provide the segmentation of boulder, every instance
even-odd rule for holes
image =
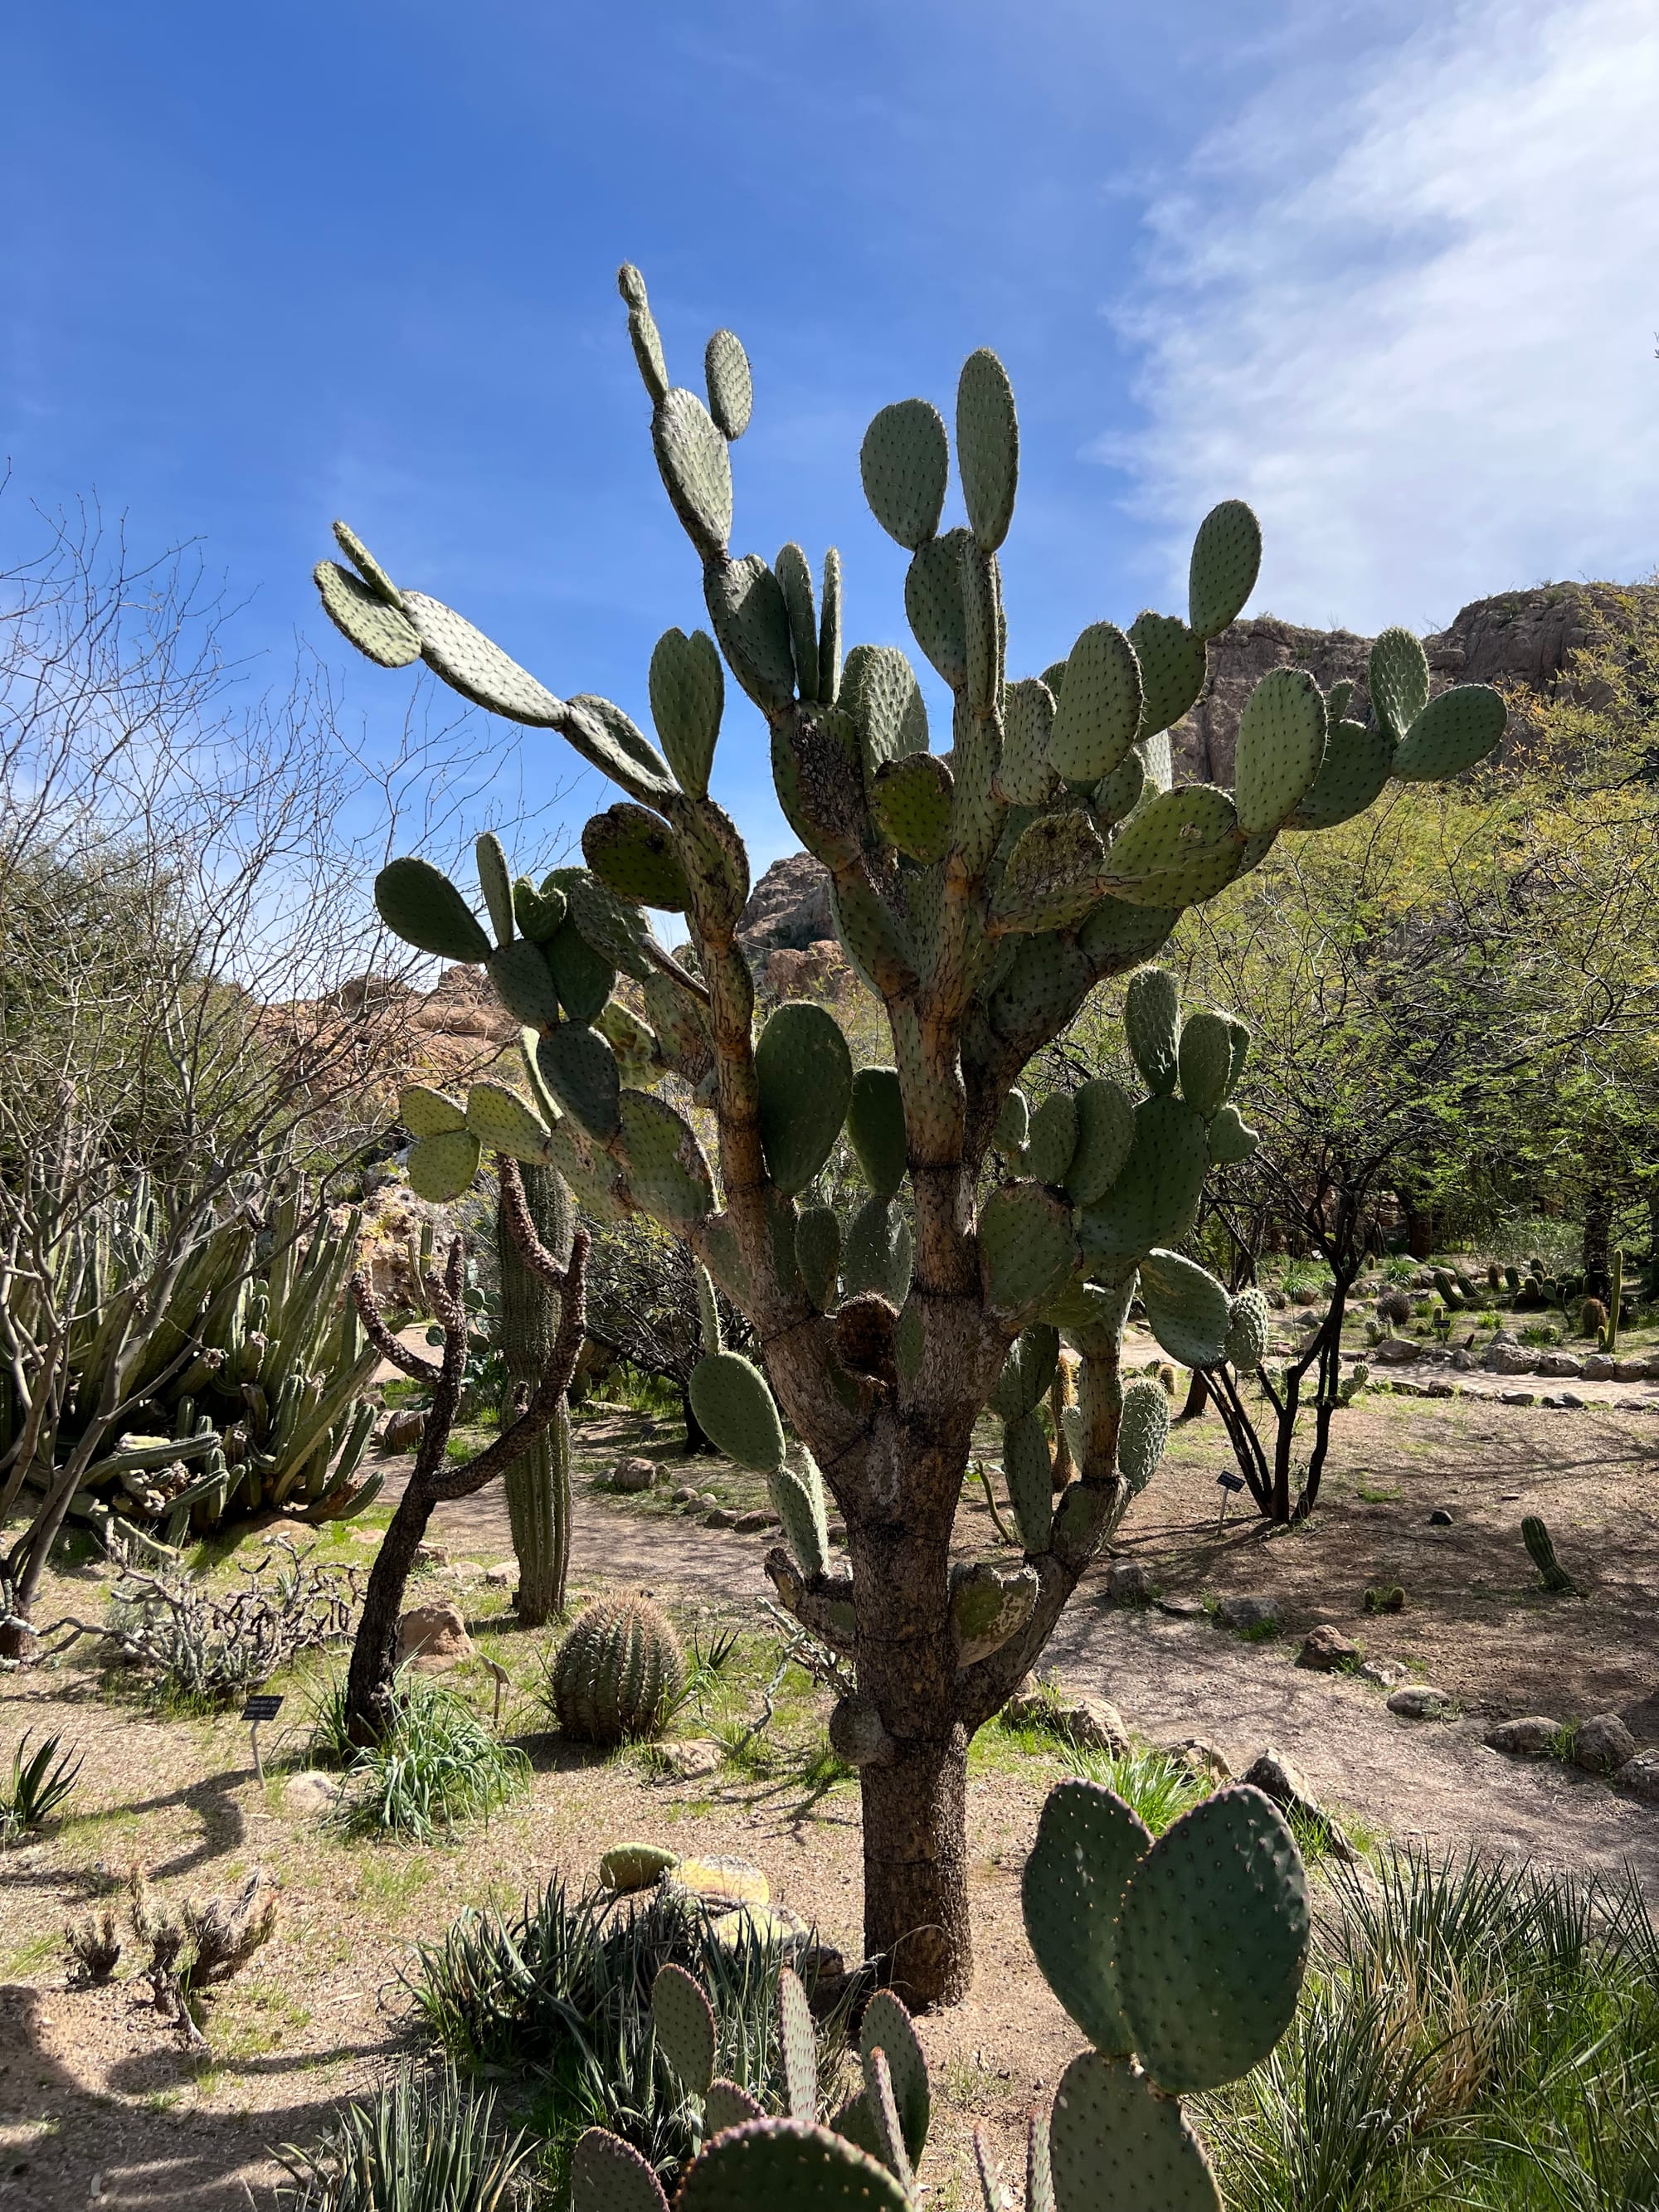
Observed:
[[[702,1503],[701,1494],[694,1486],[684,1483],[676,1486],[671,1492],[671,1501],[677,1505],[685,1505]]]
[[[1390,1365],[1401,1365],[1421,1361],[1425,1347],[1411,1339],[1389,1336],[1382,1338],[1371,1351],[1372,1362]]]
[[[1615,1379],[1615,1372],[1618,1363],[1613,1357],[1604,1352],[1598,1352],[1584,1357],[1582,1366],[1583,1379],[1602,1381]]]
[[[1323,1809],[1298,1770],[1270,1745],[1240,1778],[1247,1784],[1258,1788],[1284,1810],[1319,1830],[1333,1856],[1346,1863],[1354,1863],[1361,1856],[1336,1822]]]
[[[387,1414],[380,1427],[378,1440],[380,1449],[389,1454],[400,1454],[417,1450],[424,1435],[425,1413],[412,1408],[398,1408]]]
[[[318,1817],[328,1813],[338,1800],[343,1784],[337,1777],[316,1770],[303,1770],[289,1776],[283,1789],[282,1802],[284,1812],[296,1817]]]
[[[609,1480],[611,1488],[620,1492],[633,1494],[648,1491],[655,1481],[659,1470],[657,1462],[641,1456],[634,1455],[622,1458],[613,1467]]]
[[[770,1904],[769,1885],[766,1875],[757,1864],[733,1857],[716,1856],[681,1858],[664,1878],[665,1886],[684,1892],[708,1904],[763,1908]]]
[[[516,1562],[497,1562],[484,1570],[483,1579],[487,1585],[499,1588],[510,1587],[517,1579],[518,1571]]]
[[[701,1516],[702,1525],[714,1529],[729,1529],[735,1527],[738,1516],[732,1510],[717,1504],[703,1510]]]
[[[826,866],[802,851],[773,862],[755,885],[738,924],[738,939],[752,963],[777,947],[802,951],[818,943],[836,941],[830,898],[830,878]]]
[[[780,1517],[769,1510],[762,1508],[751,1510],[738,1515],[732,1525],[738,1533],[754,1534],[768,1533],[781,1526]]]
[[[1579,1728],[1574,1743],[1573,1758],[1576,1764],[1588,1771],[1606,1775],[1617,1771],[1636,1756],[1637,1744],[1630,1730],[1617,1713],[1608,1712],[1587,1719]]]
[[[1304,1638],[1296,1664],[1316,1671],[1335,1671],[1352,1665],[1361,1656],[1358,1645],[1328,1622],[1316,1626]]]
[[[1489,1348],[1482,1363],[1488,1371],[1504,1376],[1516,1376],[1537,1373],[1539,1357],[1536,1352],[1517,1344],[1495,1341]]]
[[[1402,1662],[1381,1657],[1363,1659],[1354,1671],[1358,1678],[1380,1687],[1391,1689],[1403,1681],[1407,1670]]]
[[[682,1781],[698,1780],[713,1774],[720,1765],[724,1754],[720,1743],[711,1739],[688,1739],[660,1742],[653,1747],[655,1761],[670,1778]]]
[[[400,1617],[398,1628],[396,1664],[412,1663],[422,1672],[439,1672],[472,1658],[475,1650],[459,1607],[450,1601],[411,1607]]]
[[[1126,1559],[1114,1559],[1108,1563],[1105,1573],[1103,1594],[1107,1602],[1117,1605],[1143,1605],[1150,1600],[1152,1593],[1146,1568],[1141,1562]]]
[[[1068,1735],[1079,1747],[1100,1750],[1113,1757],[1127,1756],[1132,1747],[1125,1723],[1118,1710],[1108,1701],[1089,1694],[1068,1692],[1056,1686],[1043,1687],[1032,1685],[1028,1679],[1003,1707],[1001,1717],[1011,1727],[1042,1727]]]
[[[1388,1710],[1398,1717],[1414,1719],[1437,1718],[1443,1717],[1449,1710],[1450,1701],[1447,1692],[1434,1685],[1409,1684],[1395,1688],[1387,1699]]]
[[[1164,1756],[1182,1772],[1198,1781],[1223,1784],[1232,1779],[1231,1765],[1219,1749],[1200,1739],[1187,1737],[1164,1748]]]
[[[1276,1601],[1249,1595],[1224,1596],[1217,1604],[1214,1616],[1218,1626],[1235,1631],[1277,1630],[1280,1624],[1280,1613]]]
[[[1546,1757],[1553,1752],[1561,1735],[1562,1724],[1555,1719],[1540,1716],[1521,1717],[1494,1724],[1486,1731],[1484,1740],[1489,1748],[1514,1755],[1532,1758]]]
[[[1578,1378],[1583,1374],[1583,1361],[1578,1355],[1560,1352],[1551,1352],[1540,1356],[1536,1370],[1539,1376],[1553,1379]]]
[[[1659,1750],[1640,1751],[1616,1770],[1615,1779],[1619,1786],[1645,1802],[1659,1803]]]

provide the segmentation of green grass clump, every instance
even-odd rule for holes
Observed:
[[[290,2182],[278,2195],[286,2212],[495,2212],[518,2199],[514,2185],[532,2149],[521,2130],[505,2137],[495,2123],[494,2094],[472,2096],[450,2069],[428,2080],[401,2069],[384,2081],[371,2100],[349,2104],[338,2113],[321,2142],[311,2152],[286,2151]]]
[[[399,1678],[398,1719],[380,1743],[353,1753],[335,1819],[348,1834],[422,1842],[489,1814],[526,1786],[531,1769],[523,1751],[501,1742],[460,1694],[419,1676],[407,1674]]]
[[[1156,1837],[1211,1794],[1213,1784],[1159,1752],[1138,1750],[1121,1756],[1072,1746],[1063,1754],[1069,1771],[1111,1790],[1129,1806]]]
[[[26,1732],[14,1752],[9,1782],[0,1782],[0,1847],[41,1827],[75,1790],[82,1759],[72,1752],[60,1753],[62,1735],[55,1734],[46,1738],[31,1755],[28,1749],[31,1732]]]

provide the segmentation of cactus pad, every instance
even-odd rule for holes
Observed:
[[[687,635],[673,628],[659,637],[649,666],[649,694],[653,720],[669,763],[682,788],[693,799],[705,799],[724,706],[724,674],[718,650],[703,630]]]
[[[515,935],[512,878],[506,854],[499,837],[493,831],[484,831],[475,841],[475,860],[480,884],[498,945],[510,942]]]
[[[678,1855],[665,1847],[643,1843],[627,1843],[610,1848],[599,1860],[600,1886],[617,1893],[630,1893],[652,1887],[678,1863]]]
[[[860,2030],[860,2050],[867,2064],[869,2054],[878,2047],[885,2053],[908,2154],[913,2161],[920,2159],[925,2148],[931,2118],[930,2089],[925,2057],[907,2008],[890,1990],[879,1990],[870,1998]]]
[[[605,2129],[590,2128],[579,2138],[572,2157],[571,2185],[573,2212],[668,2212],[667,2200],[652,2167],[634,2148]]]
[[[690,391],[674,387],[659,400],[653,414],[652,437],[659,471],[675,512],[704,561],[714,561],[725,552],[731,529],[733,499],[728,445],[700,399]]]
[[[1221,1284],[1205,1269],[1176,1252],[1155,1249],[1141,1261],[1140,1291],[1151,1330],[1170,1357],[1194,1369],[1212,1367],[1223,1359],[1230,1316],[1228,1295]]]
[[[1204,645],[1189,627],[1177,618],[1147,611],[1141,613],[1127,633],[1138,660],[1143,690],[1143,708],[1137,735],[1139,741],[1169,729],[1184,715],[1200,696],[1206,673]]]
[[[1140,677],[1133,647],[1117,626],[1102,622],[1090,626],[1079,636],[1066,661],[1065,679],[1058,696],[1048,757],[1051,766],[1066,782],[1091,787],[1113,771],[1129,750],[1139,727],[1143,702]]]
[[[755,1049],[761,1138],[769,1172],[780,1191],[792,1194],[805,1188],[825,1164],[846,1120],[854,1079],[850,1055],[842,1029],[825,1009],[810,1001],[793,1001],[780,1006],[769,1018]]]
[[[489,939],[459,890],[441,871],[425,860],[411,857],[393,860],[380,871],[374,884],[374,902],[382,920],[395,934],[417,949],[448,961],[472,964],[484,962],[491,950]]]
[[[804,1577],[811,1583],[827,1571],[829,1552],[826,1507],[821,1476],[808,1454],[805,1472],[798,1473],[781,1462],[768,1472],[769,1495],[781,1522],[786,1540]]]
[[[466,1108],[466,1126],[483,1147],[526,1164],[545,1165],[549,1159],[549,1132],[538,1115],[515,1092],[493,1082],[480,1082],[470,1087]]]
[[[1079,1229],[1083,1249],[1092,1263],[1135,1259],[1153,1247],[1178,1244],[1194,1226],[1209,1159],[1204,1119],[1181,1099],[1153,1097],[1135,1109],[1135,1137],[1127,1164],[1100,1200],[1079,1212]]]
[[[1252,1374],[1261,1366],[1267,1353],[1269,1328],[1269,1310],[1266,1297],[1260,1290],[1251,1286],[1239,1293],[1232,1299],[1224,1347],[1225,1360],[1240,1374]]]
[[[552,938],[565,920],[567,903],[562,889],[552,882],[539,889],[527,878],[518,878],[513,886],[514,919],[520,933],[544,945]]]
[[[913,1253],[911,1231],[893,1201],[877,1196],[861,1205],[848,1227],[842,1257],[842,1285],[848,1299],[874,1292],[898,1306],[908,1294]]]
[[[959,379],[956,418],[957,463],[969,524],[977,542],[988,552],[995,552],[1006,538],[1015,503],[1018,465],[1018,430],[1012,392],[1004,367],[994,353],[981,348],[967,357]]]
[[[1402,741],[1429,702],[1430,674],[1423,646],[1415,635],[1401,627],[1385,629],[1373,642],[1369,657],[1368,683],[1372,710],[1378,722],[1396,744]]]
[[[570,870],[565,878],[570,921],[589,946],[613,968],[642,984],[652,973],[654,965],[646,949],[653,940],[646,918],[635,902],[619,894],[589,870]]]
[[[1121,1916],[1118,1969],[1125,2010],[1142,2064],[1159,2087],[1174,2094],[1218,2088],[1264,2060],[1291,2021],[1304,1973],[1310,1930],[1306,1874],[1285,1815],[1257,1789],[1243,1786],[1220,1790],[1177,1821],[1148,1855],[1128,1884]]]
[[[420,1084],[406,1085],[399,1093],[399,1120],[412,1137],[418,1139],[466,1128],[466,1115],[463,1107],[442,1093]]]
[[[763,2107],[749,2091],[731,2081],[718,2079],[711,2082],[705,2100],[705,2138],[709,2140],[729,2130],[763,2118]]]
[[[816,2033],[805,1990],[793,1970],[785,1967],[779,1977],[779,2043],[791,2118],[809,2124],[817,2118],[817,2071]]]
[[[1053,1382],[1059,1354],[1059,1331],[1054,1326],[1039,1322],[1024,1329],[1010,1347],[988,1403],[1005,1421],[1017,1421],[1036,1410]]]
[[[1038,1554],[1048,1550],[1052,1536],[1054,1495],[1052,1458],[1045,1429],[1035,1410],[1004,1425],[1004,1476],[1020,1541],[1027,1553]]]
[[[797,1267],[810,1298],[822,1310],[827,1311],[835,1302],[841,1255],[841,1229],[838,1217],[828,1205],[804,1208],[796,1224],[795,1255]]]
[[[992,1307],[1006,1313],[1037,1308],[1057,1293],[1075,1267],[1077,1254],[1069,1210],[1039,1183],[1030,1182],[1006,1185],[992,1194],[981,1211],[978,1233],[981,1262],[987,1296]]]
[[[929,402],[913,398],[883,408],[871,421],[860,448],[860,471],[866,497],[878,521],[897,543],[914,552],[933,538],[936,532],[947,488],[949,468],[948,441],[943,417]]]
[[[555,979],[545,949],[527,938],[516,938],[490,953],[484,963],[496,996],[507,1012],[520,1024],[546,1030],[559,1018],[560,1003]]]
[[[1197,1112],[1207,1118],[1214,1115],[1224,1100],[1232,1080],[1233,1024],[1222,1015],[1202,1011],[1191,1017],[1182,1028],[1178,1052],[1178,1064],[1182,1096]]]
[[[421,656],[421,636],[403,612],[337,563],[326,560],[318,564],[313,574],[325,611],[336,626],[356,649],[379,665],[391,669],[408,665]]]
[[[631,1089],[620,1093],[618,1112],[630,1188],[645,1210],[670,1228],[692,1227],[713,1211],[714,1201],[709,1168],[698,1139],[690,1124],[671,1106],[653,1093]]]
[[[705,599],[714,630],[732,669],[748,696],[768,715],[787,707],[794,695],[795,676],[788,611],[782,591],[771,570],[758,556],[748,555],[723,565],[711,563],[705,568]]]
[[[1462,772],[1489,755],[1504,734],[1507,711],[1502,695],[1490,686],[1474,684],[1455,687],[1430,701],[1392,757],[1390,774],[1399,780],[1440,781]]]
[[[817,696],[818,633],[811,569],[802,548],[792,542],[781,548],[773,567],[784,598],[790,621],[793,656],[799,695],[803,700],[815,700]]]
[[[1332,827],[1364,811],[1379,795],[1390,774],[1395,745],[1385,729],[1346,720],[1330,721],[1326,749],[1318,775],[1284,826],[1295,831]]]
[[[687,2172],[677,2202],[678,2212],[771,2212],[786,2204],[794,2212],[909,2212],[909,2199],[901,2184],[877,2160],[840,2134],[793,2120],[759,2119],[720,2135],[704,2148]]]
[[[1026,933],[1075,926],[1099,902],[1108,856],[1094,821],[1085,809],[1041,814],[1022,831],[1010,853],[992,902],[991,920],[1000,931]]]
[[[910,662],[899,647],[860,645],[848,654],[840,695],[841,702],[859,731],[867,778],[884,763],[928,749],[928,728],[925,702]]]
[[[769,1387],[758,1370],[741,1355],[729,1352],[705,1357],[693,1370],[689,1387],[694,1411],[701,1425],[720,1449],[740,1464],[767,1474],[785,1463],[785,1447],[781,1422]]]
[[[1177,906],[1193,903],[1213,895],[1236,873],[1243,854],[1232,798],[1214,786],[1188,785],[1159,793],[1142,805],[1109,847],[1103,875],[1118,896],[1135,903]]]
[[[372,555],[362,539],[343,520],[336,519],[331,529],[337,544],[374,595],[390,606],[401,607],[402,595],[386,571]]]
[[[904,594],[907,619],[920,647],[942,679],[954,689],[962,688],[967,678],[967,641],[961,573],[963,549],[972,542],[966,530],[954,529],[919,546],[907,570]]]
[[[1134,1109],[1122,1087],[1109,1077],[1098,1077],[1084,1085],[1073,1097],[1076,1122],[1076,1143],[1063,1181],[1075,1204],[1086,1206],[1097,1201],[1117,1178],[1129,1155],[1135,1134]]]
[[[1260,568],[1261,544],[1260,525],[1252,510],[1243,501],[1230,500],[1221,502],[1205,517],[1195,537],[1189,569],[1189,624],[1198,639],[1206,641],[1228,627],[1238,617],[1254,589]]]
[[[421,1139],[410,1149],[408,1164],[409,1182],[417,1195],[431,1203],[446,1204],[461,1196],[470,1187],[480,1164],[481,1149],[478,1140],[469,1130],[441,1133]]]
[[[1098,2051],[1109,2055],[1126,2053],[1133,2047],[1132,2032],[1122,2008],[1118,1978],[1119,1913],[1128,1881],[1152,1844],[1150,1832],[1125,1802],[1101,1784],[1077,1779],[1058,1784],[1044,1802],[1034,1844],[1022,1875],[1022,1902],[1026,1933],[1038,1965],[1060,2002]]]
[[[746,351],[734,332],[722,328],[711,335],[705,350],[705,378],[708,398],[708,413],[727,441],[736,441],[748,427],[752,408],[752,376]]]
[[[1038,1589],[1036,1573],[1028,1566],[1010,1569],[993,1562],[956,1563],[951,1572],[949,1612],[959,1666],[968,1667],[995,1652],[1024,1627],[1034,1608]]]
[[[918,751],[882,764],[876,772],[872,787],[872,810],[885,838],[901,851],[926,866],[943,860],[950,849],[953,783],[951,769],[939,757]]]
[[[605,1006],[616,978],[616,968],[590,945],[572,918],[567,917],[542,946],[563,1012],[574,1023],[590,1023]]]
[[[1113,772],[1096,787],[1091,805],[1097,825],[1103,831],[1112,829],[1127,817],[1146,793],[1147,777],[1141,753],[1133,748]]]
[[[1179,988],[1176,977],[1168,970],[1148,968],[1138,970],[1130,979],[1126,993],[1123,1019],[1127,1042],[1139,1071],[1155,1096],[1166,1096],[1173,1090],[1178,1072],[1178,1053],[1181,1020]]]
[[[659,1735],[684,1691],[687,1674],[683,1650],[667,1616],[649,1600],[637,1599],[596,1600],[583,1609],[564,1638],[550,1669],[552,1699],[562,1729],[574,1738],[605,1746]]]
[[[890,1198],[897,1193],[906,1172],[908,1139],[898,1075],[892,1067],[871,1066],[860,1070],[854,1076],[845,1127],[867,1183],[877,1197]]]
[[[716,2023],[707,1996],[696,1980],[681,1966],[670,1962],[660,1969],[653,1985],[651,2004],[657,2040],[678,2076],[695,2095],[704,2095],[714,2078],[717,2045]]]
[[[599,880],[623,899],[661,909],[684,912],[690,905],[689,887],[667,824],[650,811],[623,801],[590,818],[583,829],[581,842],[584,859]]]
[[[1003,744],[995,776],[996,793],[1009,805],[1042,807],[1053,796],[1060,781],[1047,757],[1055,708],[1053,695],[1039,679],[1029,678],[1009,684],[1005,690]]]
[[[1253,690],[1241,715],[1237,740],[1234,803],[1239,827],[1248,836],[1273,830],[1291,814],[1317,779],[1326,744],[1326,713],[1323,696],[1315,680],[1304,671],[1285,667],[1272,670]]]
[[[1218,1110],[1210,1125],[1209,1148],[1211,1160],[1217,1164],[1241,1162],[1252,1157],[1260,1142],[1257,1133],[1244,1124],[1236,1107],[1228,1103]]]
[[[1043,1101],[1032,1116],[1026,1148],[1026,1170],[1036,1182],[1056,1186],[1065,1186],[1076,1146],[1078,1124],[1077,1109],[1073,1096],[1056,1092]]]
[[[1054,2212],[1222,2212],[1222,2200],[1204,2150],[1188,2126],[1179,2104],[1156,2094],[1151,2082],[1130,2061],[1085,2051],[1071,2061],[1058,2087],[1050,2122],[1048,2150]]]
[[[488,710],[531,726],[554,726],[564,719],[565,704],[468,621],[440,601],[420,592],[404,594],[404,611],[421,636],[423,658],[434,672],[459,693]]]
[[[1123,1392],[1117,1450],[1117,1465],[1133,1495],[1146,1488],[1164,1455],[1170,1429],[1170,1401],[1161,1383],[1154,1378],[1141,1377],[1127,1385]]]
[[[616,1057],[605,1040],[592,1029],[574,1022],[564,1022],[539,1040],[536,1057],[538,1070],[550,1092],[590,1136],[604,1143],[619,1133],[620,1077]]]

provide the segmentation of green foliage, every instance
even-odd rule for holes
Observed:
[[[278,2196],[285,2212],[501,2212],[516,2200],[515,2185],[534,2148],[521,2129],[507,2135],[496,2118],[495,2092],[466,2089],[452,2067],[434,2077],[402,2067],[384,2080],[371,2099],[341,2107],[315,2148],[283,2154],[290,2179]]]
[[[61,1734],[50,1735],[30,1755],[28,1748],[32,1731],[26,1731],[13,1753],[9,1781],[0,1787],[0,1847],[44,1826],[70,1796],[76,1786],[82,1755],[61,1750]]]
[[[427,1844],[473,1820],[483,1819],[528,1786],[530,1764],[521,1750],[501,1742],[462,1695],[450,1688],[406,1671],[398,1678],[395,1720],[379,1742],[358,1753],[347,1771],[334,1818],[347,1835]]]

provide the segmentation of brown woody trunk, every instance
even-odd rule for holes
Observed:
[[[866,1949],[870,1955],[890,1958],[893,1984],[914,2008],[954,2004],[965,1997],[972,1983],[974,1966],[967,1875],[966,1808],[967,1732],[955,1723],[944,1735],[897,1741],[890,1765],[866,1766],[861,1772]]]
[[[374,1562],[354,1642],[347,1680],[346,1725],[350,1741],[368,1747],[381,1738],[392,1717],[398,1631],[408,1577],[438,1499],[412,1480],[399,1502]]]

